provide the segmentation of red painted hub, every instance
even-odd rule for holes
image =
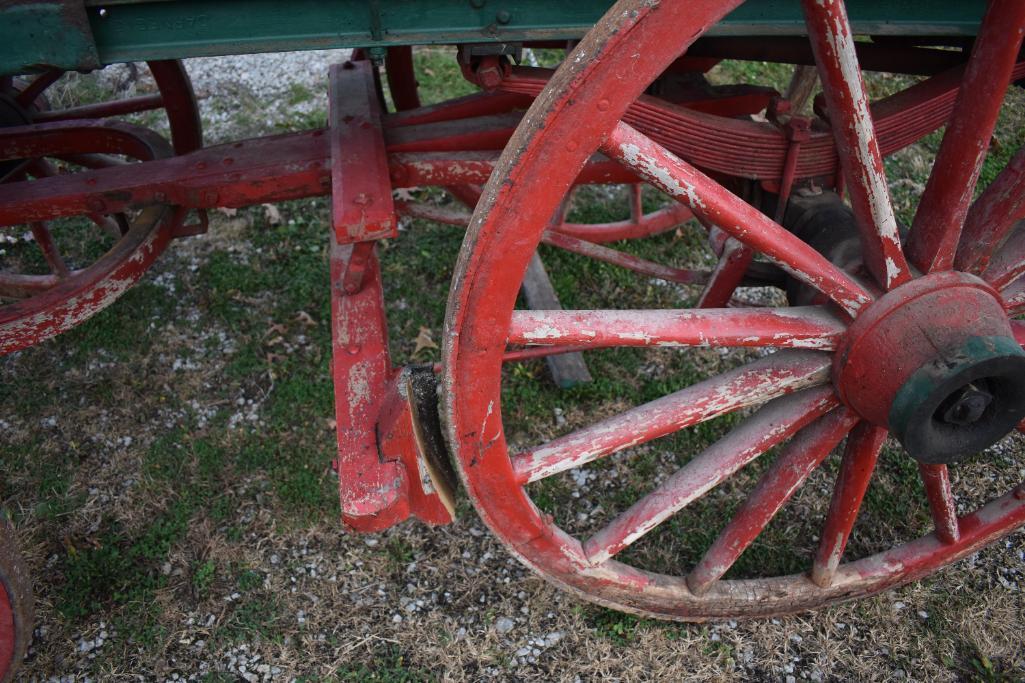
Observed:
[[[950,462],[972,455],[1003,437],[1025,414],[1025,354],[1014,340],[1010,325],[997,291],[976,276],[950,271],[923,276],[893,290],[876,301],[853,323],[834,357],[833,375],[838,394],[848,406],[875,425],[892,430],[914,458],[931,463]]]

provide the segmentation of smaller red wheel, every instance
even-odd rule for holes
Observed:
[[[94,213],[57,224],[67,233],[57,240],[46,222],[25,219],[48,273],[32,272],[31,254],[12,254],[0,269],[0,355],[36,344],[79,324],[112,303],[137,281],[165,248],[182,223],[185,211],[154,205],[134,215]],[[72,160],[73,167],[82,157],[128,163],[123,158],[146,160],[170,156],[172,150],[163,138],[147,129],[114,122],[72,121],[0,129],[0,160],[14,160],[25,169],[10,173],[5,187],[41,187],[55,166],[50,160]],[[68,259],[58,246],[74,249],[74,261]]]
[[[28,572],[22,561],[15,543],[13,529],[5,522],[0,522],[0,683],[6,683],[11,680],[24,657],[32,638],[33,620],[33,600]]]

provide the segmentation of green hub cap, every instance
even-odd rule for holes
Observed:
[[[889,425],[892,432],[917,461],[933,464],[946,464],[959,461],[988,447],[1002,438],[1025,417],[1025,352],[1012,338],[1000,336],[968,337],[958,348],[920,366],[898,390],[889,413]]]

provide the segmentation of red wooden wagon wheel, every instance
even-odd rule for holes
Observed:
[[[33,624],[33,599],[28,573],[22,562],[13,538],[13,533],[7,523],[0,521],[0,680],[4,683],[11,680],[15,671],[22,660],[31,641]]]
[[[848,20],[839,0],[804,0],[803,5],[861,244],[861,267],[848,272],[661,145],[622,121],[628,105],[694,41],[740,2],[736,0],[622,0],[587,36],[537,99],[506,149],[478,205],[459,260],[448,308],[444,354],[445,420],[461,477],[482,518],[518,558],[546,578],[593,601],[652,616],[694,620],[791,612],[868,594],[921,577],[1010,532],[1025,522],[1025,488],[1021,485],[967,514],[958,513],[946,466],[999,440],[1025,415],[1025,358],[1009,316],[1022,310],[1025,239],[1012,229],[1025,210],[1025,150],[1020,152],[975,202],[971,197],[1025,30],[1025,4],[1011,0],[990,2],[906,245],[902,248]],[[547,225],[586,159],[598,149],[691,208],[698,217],[761,254],[825,297],[826,304],[790,308],[581,311],[514,311],[517,288]],[[758,360],[528,450],[513,452],[506,440],[501,399],[501,360],[507,344],[757,347],[767,352]],[[575,538],[538,510],[525,485],[723,414],[754,406],[761,408],[589,538]],[[843,561],[846,545],[884,439],[889,431],[919,463],[935,526],[934,533],[865,557]],[[617,555],[769,449],[787,442],[699,561],[674,576],[618,562]],[[819,544],[806,573],[739,579],[722,577],[844,436],[846,445]]]
[[[48,91],[59,85],[66,72],[52,69],[33,77],[24,79],[0,79],[0,126],[5,126],[89,119],[104,119],[161,110],[165,112],[174,151],[179,155],[202,148],[202,129],[197,103],[191,82],[181,60],[161,60],[145,62],[157,89],[156,93],[68,107],[58,107],[53,99],[47,96]]]
[[[188,153],[203,146],[198,109],[190,81],[180,61],[148,62],[158,93],[56,109],[46,94],[64,74],[54,69],[26,81],[0,83],[0,183],[23,183],[27,192],[41,192],[51,176]],[[43,274],[0,268],[0,354],[18,350],[71,328],[110,304],[142,276],[182,224],[183,213],[166,207],[154,207],[132,216],[121,213],[107,214],[100,206],[88,216],[95,225],[90,235],[62,235],[49,224],[26,215],[25,222],[50,272]],[[111,118],[155,110],[165,111],[172,145],[151,130],[120,123]],[[89,263],[68,263],[60,247],[83,247],[82,240],[105,239],[105,233],[114,239],[101,257]]]

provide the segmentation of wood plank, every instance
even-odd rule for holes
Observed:
[[[562,308],[539,254],[535,253],[528,266],[522,285],[522,291],[528,305],[532,310],[556,310]],[[593,381],[581,353],[574,353],[559,354],[546,357],[546,362],[556,384],[562,388],[570,388],[578,384]]]

